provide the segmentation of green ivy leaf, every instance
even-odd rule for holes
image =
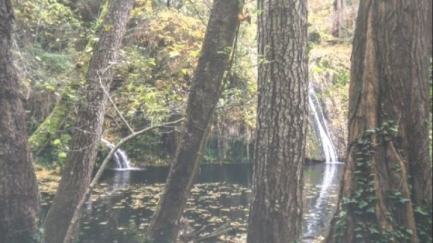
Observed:
[[[58,156],[59,158],[64,159],[66,158],[67,154],[66,152],[60,152]]]
[[[60,139],[57,139],[53,140],[52,144],[56,146],[60,146],[61,142],[61,140]]]

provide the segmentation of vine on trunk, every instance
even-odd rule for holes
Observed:
[[[380,127],[366,130],[357,140],[354,145],[354,154],[355,168],[352,178],[354,189],[350,197],[343,197],[341,201],[341,210],[335,220],[335,230],[333,236],[335,242],[345,242],[345,237],[350,223],[349,214],[355,214],[357,219],[361,219],[353,225],[353,237],[356,242],[389,243],[387,242],[409,242],[412,234],[412,230],[398,225],[396,218],[399,208],[411,201],[410,198],[406,198],[400,190],[392,189],[389,198],[385,199],[388,212],[385,215],[386,219],[392,226],[393,228],[381,229],[376,221],[376,203],[378,199],[375,192],[374,183],[375,178],[371,171],[371,159],[374,155],[378,146],[382,146],[386,143],[395,141],[398,130],[398,125],[393,121],[384,119]],[[414,207],[414,211],[422,220],[417,222],[417,230],[420,235],[423,242],[431,242],[431,238],[429,234],[430,229],[426,229],[431,223],[431,212],[418,206]],[[397,164],[392,167],[392,171],[399,172],[403,169]],[[376,136],[380,144],[372,144],[372,136]],[[384,161],[379,161],[376,163],[384,163]]]

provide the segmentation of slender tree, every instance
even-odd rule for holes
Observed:
[[[11,44],[14,15],[10,0],[0,0],[0,111],[1,109],[0,118],[0,242],[31,242],[36,237],[38,216],[39,212],[39,196],[36,178],[33,166],[30,152],[30,148],[27,142],[27,135],[25,127],[25,112],[22,104],[20,92],[21,83],[16,70],[11,52]]]
[[[301,236],[302,204],[302,186],[305,143],[308,117],[307,110],[308,79],[307,46],[307,2],[303,0],[259,0],[258,8],[261,12],[258,23],[258,51],[259,55],[257,133],[255,151],[253,187],[253,200],[250,211],[247,243],[270,243],[295,242]]]
[[[165,189],[163,193],[147,234],[147,241],[157,243],[168,243],[175,242],[178,234],[179,221],[191,189],[203,156],[202,152],[206,142],[215,108],[220,98],[223,76],[227,67],[238,23],[237,17],[242,5],[238,0],[215,0],[211,12],[201,53],[192,83],[187,106],[185,126],[181,141],[176,152],[175,160],[171,168]]]
[[[428,91],[430,47],[431,43],[431,1],[427,0],[404,1],[400,0],[383,1],[371,0],[362,0],[360,4],[353,45],[350,88],[349,93],[349,134],[348,149],[342,188],[337,212],[331,224],[331,229],[326,242],[413,242],[431,242],[431,188],[431,164],[428,146],[428,128],[429,106]]]
[[[334,0],[334,4],[333,2],[334,8],[334,13],[333,28],[332,35],[335,37],[341,37],[341,31],[342,33],[341,27],[342,29],[342,23],[343,19],[342,18],[342,14],[344,10],[345,5],[345,1],[343,0]]]
[[[103,122],[107,97],[103,90],[109,90],[112,81],[113,71],[111,67],[117,60],[119,51],[133,4],[134,0],[110,0],[107,13],[100,29],[100,38],[94,49],[92,57],[90,61],[86,78],[87,83],[85,89],[85,94],[78,109],[78,117],[74,127],[75,129],[70,145],[70,150],[66,158],[61,180],[55,197],[44,224],[45,228],[45,235],[44,240],[48,243],[71,242],[77,239],[70,238],[64,239],[69,227],[77,227],[77,225],[70,225],[75,209],[85,194],[90,182],[91,174],[95,163],[97,148],[101,138]]]

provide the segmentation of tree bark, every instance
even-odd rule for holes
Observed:
[[[0,111],[1,109],[0,118],[0,242],[33,242],[36,238],[39,209],[39,195],[36,178],[32,162],[30,148],[27,142],[27,135],[25,127],[25,112],[21,101],[20,88],[21,82],[18,77],[17,71],[14,65],[11,50],[12,27],[14,15],[10,0],[0,0]]]
[[[75,130],[70,145],[70,150],[66,158],[61,180],[55,197],[44,224],[45,228],[45,235],[44,239],[46,243],[75,242],[76,238],[64,238],[69,227],[77,227],[77,225],[69,225],[77,205],[84,195],[89,185],[92,171],[94,166],[98,145],[100,141],[107,97],[103,91],[102,84],[108,91],[112,82],[113,70],[111,67],[117,60],[119,51],[133,4],[133,0],[111,0],[109,4],[108,11],[100,30],[100,38],[94,49],[93,55],[90,61],[86,78],[87,83],[86,92],[82,102],[79,107],[77,121],[75,125]]]
[[[302,207],[302,194],[303,166],[305,154],[306,132],[308,121],[307,105],[308,89],[307,36],[307,2],[302,0],[260,0],[258,7],[262,12],[259,18],[258,29],[259,42],[258,54],[264,60],[259,60],[258,79],[258,111],[253,184],[253,193],[254,197],[250,210],[248,233],[247,243],[268,243],[297,242],[301,235]]]
[[[184,208],[203,156],[202,152],[207,139],[213,114],[221,93],[223,75],[227,67],[238,23],[237,16],[241,9],[240,1],[230,0],[215,0],[211,13],[201,53],[192,83],[186,111],[187,115],[182,139],[177,150],[175,160],[171,168],[165,189],[162,195],[148,231],[147,242],[162,243],[168,243],[175,242],[178,232],[179,220]]]
[[[404,1],[393,0],[389,1],[362,0],[360,4],[353,46],[349,106],[349,139],[347,156],[338,210],[331,224],[331,229],[326,242],[431,242],[431,165],[428,146],[428,127],[429,107],[428,90],[431,31],[431,1],[424,0]]]

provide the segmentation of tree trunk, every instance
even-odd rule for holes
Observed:
[[[429,108],[428,91],[429,69],[429,48],[431,41],[431,24],[428,20],[431,13],[431,0],[395,1],[362,0],[360,4],[353,46],[349,108],[349,143],[341,193],[337,212],[331,224],[331,229],[326,242],[431,242],[431,165],[428,146],[428,126]]]
[[[52,140],[66,121],[71,111],[72,103],[67,96],[66,92],[62,94],[62,98],[59,100],[50,114],[38,127],[34,133],[30,136],[28,140],[35,158]]]
[[[109,6],[108,11],[100,30],[101,32],[99,41],[96,45],[92,58],[90,61],[86,78],[87,83],[86,92],[82,102],[79,107],[77,121],[74,127],[76,128],[70,143],[70,150],[67,155],[60,183],[55,197],[44,224],[45,228],[45,243],[73,242],[77,239],[65,239],[65,235],[69,227],[78,227],[70,224],[75,208],[84,195],[89,185],[92,171],[94,166],[98,145],[100,141],[107,97],[102,88],[102,84],[107,92],[111,84],[113,73],[112,65],[117,61],[118,54],[132,7],[134,0],[111,0]]]
[[[148,232],[147,238],[148,242],[163,243],[168,243],[175,242],[178,232],[179,220],[186,203],[188,197],[203,156],[202,153],[209,131],[213,114],[221,93],[222,81],[224,73],[228,65],[228,62],[238,23],[237,16],[241,9],[241,5],[239,1],[231,0],[215,0],[211,13],[203,46],[193,80],[186,111],[187,116],[181,142],[176,153],[175,160],[171,168],[165,189],[163,193]]]
[[[340,38],[341,36],[342,15],[344,8],[344,0],[334,0],[334,4],[333,2],[334,8],[334,13],[333,26],[333,30],[332,35],[337,38]]]
[[[25,112],[21,101],[20,88],[21,83],[14,65],[11,50],[11,38],[14,15],[10,0],[0,0],[0,111],[1,109],[0,118],[0,242],[33,242],[36,238],[39,209],[39,196],[36,178],[31,158],[30,148],[27,142],[27,135],[25,127]]]
[[[258,7],[262,12],[259,18],[258,28],[259,44],[258,54],[264,59],[259,62],[258,79],[258,104],[257,133],[255,149],[253,188],[254,199],[250,209],[249,223],[247,241],[249,243],[289,243],[296,242],[301,237],[302,205],[302,189],[304,154],[308,121],[307,105],[308,85],[307,40],[307,2],[302,0],[260,0]]]

